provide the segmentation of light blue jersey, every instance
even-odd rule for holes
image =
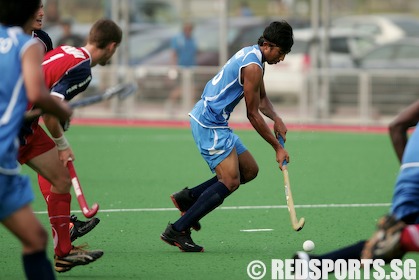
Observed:
[[[21,65],[22,57],[27,48],[33,44],[37,43],[36,40],[25,34],[21,28],[14,27],[8,28],[0,25],[0,68],[2,72],[0,76],[0,220],[2,220],[33,200],[33,194],[31,190],[30,181],[28,177],[18,175],[20,171],[20,166],[17,161],[19,142],[17,137],[23,121],[23,116],[28,104],[22,73],[22,69]]]
[[[16,137],[23,121],[23,115],[27,106],[27,100],[26,93],[22,76],[21,58],[27,47],[36,42],[30,36],[23,33],[22,29],[17,27],[9,28],[0,25],[0,68],[2,72],[0,76],[0,173],[7,174],[19,174],[18,166],[16,159],[18,144]]]
[[[241,81],[241,72],[242,68],[252,64],[256,64],[263,69],[262,54],[258,45],[246,47],[237,52],[223,67],[217,75],[207,83],[200,100],[189,114],[191,118],[191,123],[192,133],[196,144],[201,154],[212,171],[215,172],[215,168],[235,149],[236,153],[239,155],[247,150],[238,137],[228,126],[228,120],[235,107],[241,100],[244,96],[244,92],[243,85]]]
[[[236,106],[244,96],[243,85],[241,82],[241,69],[251,64],[255,64],[263,69],[262,54],[258,45],[246,47],[239,51],[229,60],[227,62],[216,76],[207,83],[200,100],[189,115],[203,126],[212,127],[227,127],[230,116]]]
[[[403,155],[401,168],[397,180],[394,192],[391,212],[399,219],[415,214],[416,215],[416,219],[415,223],[419,223],[419,134],[418,123],[415,130],[412,135],[411,135],[407,144]]]

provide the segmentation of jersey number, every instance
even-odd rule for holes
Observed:
[[[223,67],[221,71],[212,79],[212,83],[214,86],[221,80],[224,73],[224,70],[226,66],[230,63],[230,61],[229,59]]]
[[[62,50],[68,54],[72,55],[76,58],[84,59],[86,58],[84,54],[81,50],[71,46],[61,46]]]

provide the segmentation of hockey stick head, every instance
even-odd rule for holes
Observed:
[[[123,100],[127,98],[129,96],[136,93],[138,89],[138,87],[137,83],[132,82],[132,83],[127,84],[125,88],[122,92],[118,94],[118,98],[119,100]]]
[[[99,209],[99,205],[96,203],[94,203],[90,209],[86,207],[83,207],[82,210],[83,214],[86,218],[90,218],[94,217],[97,213]]]
[[[95,202],[91,208],[90,209],[87,203],[80,183],[73,164],[72,160],[69,160],[67,164],[71,179],[72,184],[81,210],[83,214],[86,218],[90,218],[96,215],[99,209],[99,205]]]
[[[297,223],[297,220],[294,220],[296,221],[292,223],[292,226],[295,231],[299,231],[303,228],[305,223],[305,219],[304,218],[300,218],[300,219]]]

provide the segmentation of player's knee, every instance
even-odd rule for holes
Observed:
[[[61,193],[66,193],[70,192],[71,187],[72,185],[71,178],[68,176],[61,176],[59,180],[57,185],[54,185],[54,186],[60,194]]]
[[[255,168],[248,170],[245,172],[241,173],[240,183],[243,184],[244,184],[251,181],[257,177],[259,170],[258,166],[255,167]]]
[[[23,245],[24,247],[24,252],[27,253],[33,253],[41,251],[43,251],[47,248],[48,240],[48,234],[44,228],[40,226],[32,235],[32,238],[28,240],[24,241]]]
[[[233,191],[237,190],[240,185],[240,180],[237,178],[236,178],[226,181],[223,182],[226,187],[231,191],[229,192],[235,192]]]
[[[257,165],[250,173],[248,180],[249,181],[250,181],[256,178],[259,172],[259,168]]]

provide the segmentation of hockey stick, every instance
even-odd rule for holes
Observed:
[[[96,94],[88,97],[73,101],[68,104],[73,108],[85,107],[86,106],[108,100],[116,96],[121,100],[122,100],[133,94],[137,91],[138,87],[136,83],[133,82],[129,83],[124,83],[113,86],[109,88],[103,93]]]
[[[287,162],[285,159],[282,166],[282,171],[284,179],[285,194],[288,208],[291,222],[292,226],[295,231],[300,231],[303,227],[305,223],[305,219],[303,218],[302,218],[298,221],[296,214],[291,188],[288,171],[287,166]],[[284,145],[284,140],[281,135],[278,135],[278,140],[280,144],[284,147],[286,146]]]
[[[73,187],[80,207],[85,217],[88,218],[95,216],[99,209],[99,205],[96,203],[93,204],[91,208],[89,208],[87,203],[81,186],[78,178],[72,161],[68,161],[68,162],[67,166],[70,173],[70,175]]]

